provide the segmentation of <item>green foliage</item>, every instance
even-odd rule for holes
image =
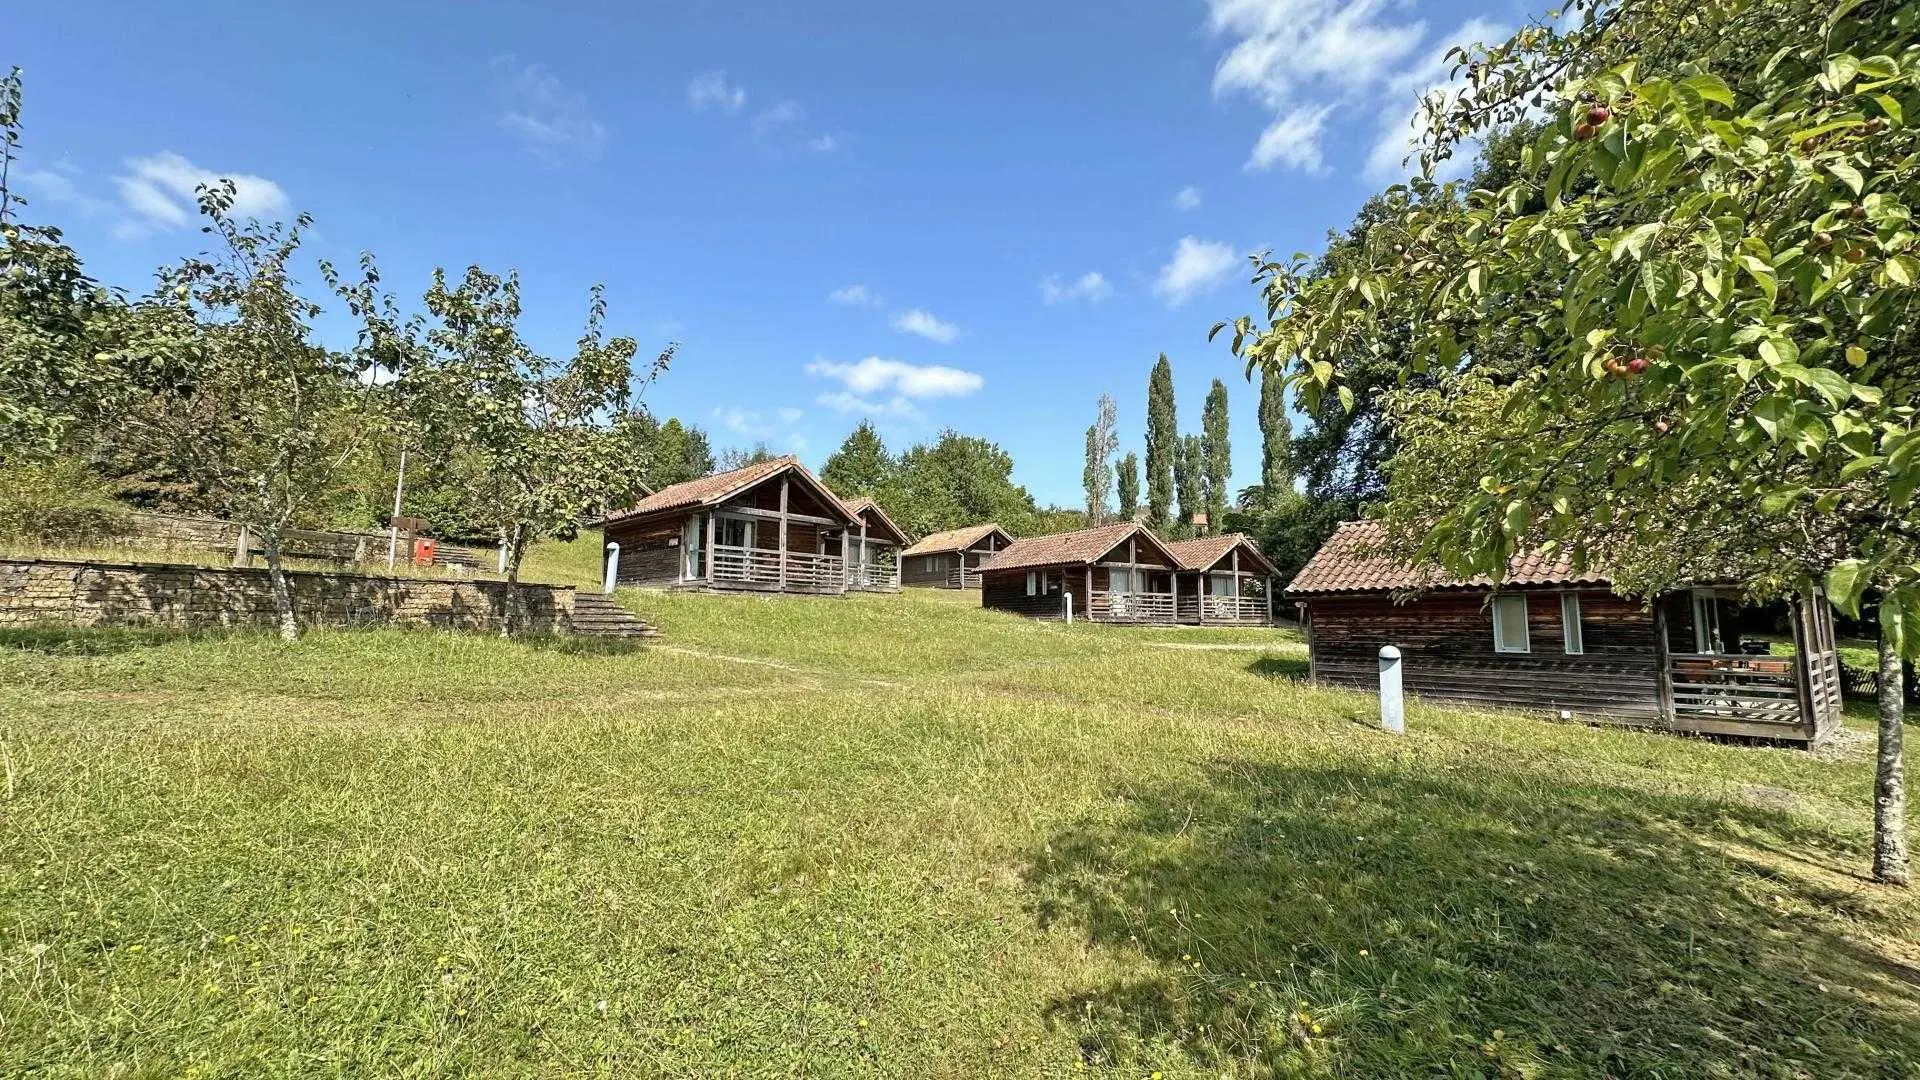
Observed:
[[[895,468],[895,463],[871,422],[863,420],[847,437],[836,452],[827,459],[821,471],[821,479],[835,492],[844,498],[860,496],[876,497],[891,481]]]
[[[1504,188],[1448,199],[1426,184],[1388,194],[1389,218],[1370,229],[1351,273],[1337,279],[1275,262],[1264,267],[1271,326],[1234,328],[1250,361],[1287,370],[1311,412],[1346,392],[1341,360],[1366,346],[1385,312],[1409,319],[1409,370],[1428,380],[1390,403],[1406,445],[1394,460],[1393,525],[1405,548],[1462,574],[1493,571],[1520,547],[1568,546],[1580,559],[1605,561],[1625,587],[1650,592],[1692,578],[1739,573],[1763,593],[1783,593],[1845,558],[1900,611],[1920,610],[1920,561],[1916,561],[1915,305],[1915,139],[1904,118],[1917,106],[1910,4],[1778,5],[1717,9],[1641,4],[1606,13],[1581,5],[1568,33],[1536,26],[1478,57],[1471,89],[1437,126],[1428,154],[1522,107],[1517,89],[1542,71],[1561,71],[1549,116]],[[1467,361],[1488,335],[1537,348],[1539,365],[1490,373]],[[1649,40],[1661,45],[1626,63]]]
[[[18,215],[26,201],[10,186],[11,171],[20,148],[23,87],[19,68],[0,79],[0,461],[51,454],[61,446],[71,425],[95,413],[103,388],[111,381],[111,320],[103,309],[111,308],[114,300],[87,275],[77,254],[65,244],[58,228],[22,223]]]
[[[1179,498],[1179,519],[1170,527],[1170,534],[1178,539],[1194,535],[1194,523],[1197,517],[1207,513],[1207,485],[1204,440],[1200,435],[1187,435],[1175,440],[1174,478]]]
[[[1287,394],[1283,377],[1268,371],[1261,371],[1258,420],[1262,438],[1261,486],[1270,497],[1294,490],[1295,471],[1293,461],[1293,444],[1291,420],[1287,408]]]
[[[708,435],[696,425],[683,425],[678,418],[669,418],[660,428],[659,441],[646,481],[657,490],[664,487],[709,475],[715,471],[716,464]]]
[[[1140,488],[1139,465],[1136,455],[1130,451],[1121,458],[1118,466],[1117,489],[1119,519],[1126,521],[1136,520],[1139,512]]]
[[[1116,405],[1110,394],[1102,394],[1098,403],[1096,421],[1086,431],[1083,483],[1086,502],[1085,517],[1090,524],[1104,523],[1108,516],[1108,495],[1114,484],[1111,457],[1118,447]]]
[[[1146,523],[1157,531],[1166,531],[1173,523],[1172,508],[1175,492],[1174,475],[1180,453],[1173,382],[1170,363],[1163,352],[1151,371],[1147,401],[1147,419],[1145,437],[1145,462],[1148,518]]]
[[[748,447],[731,447],[723,449],[720,454],[718,464],[718,471],[731,471],[772,460],[779,457],[763,439]]]
[[[112,498],[102,482],[88,470],[84,462],[69,456],[0,463],[0,540],[67,546],[96,546],[123,535],[130,519],[126,509]]]
[[[1204,404],[1201,440],[1201,469],[1205,483],[1203,500],[1213,530],[1218,531],[1225,516],[1229,498],[1228,487],[1231,471],[1228,394],[1225,384],[1220,379],[1214,379]]]
[[[1344,507],[1337,503],[1305,497],[1288,489],[1275,494],[1261,489],[1251,489],[1258,497],[1244,500],[1239,507],[1227,511],[1220,531],[1247,533],[1276,567],[1281,584],[1290,580],[1347,516]]]
[[[1013,463],[1010,455],[991,441],[946,430],[933,443],[915,445],[900,457],[893,481],[876,500],[906,532],[917,537],[948,529],[994,522],[1016,535],[1032,535],[1037,525],[1037,508],[1030,493],[1012,480]]]

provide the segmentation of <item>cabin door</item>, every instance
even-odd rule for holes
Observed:
[[[1713,590],[1696,590],[1692,593],[1696,654],[1717,654],[1724,651],[1724,644],[1721,630],[1719,605]]]

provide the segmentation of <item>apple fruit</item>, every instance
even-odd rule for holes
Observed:
[[[1632,376],[1638,376],[1644,373],[1650,365],[1649,361],[1644,357],[1636,356],[1627,362],[1626,369]]]
[[[1587,141],[1594,137],[1596,130],[1594,126],[1583,121],[1575,126],[1573,130],[1574,138],[1579,141]]]
[[[1586,118],[1588,123],[1597,127],[1607,122],[1611,114],[1610,109],[1604,105],[1597,105],[1588,111]]]

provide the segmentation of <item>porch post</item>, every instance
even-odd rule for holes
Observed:
[[[1169,575],[1172,586],[1172,623],[1177,625],[1179,621],[1178,614],[1178,570],[1176,569]],[[1196,597],[1197,604],[1199,604],[1200,620],[1204,623],[1204,605],[1200,598],[1204,596],[1204,588]]]
[[[859,584],[863,587],[871,583],[866,580],[868,564],[868,527],[863,515],[861,523],[859,556],[860,574]]]
[[[1094,621],[1093,595],[1093,576],[1094,572],[1093,565],[1088,563],[1085,574],[1085,586],[1086,590],[1083,607],[1083,617],[1088,621]]]
[[[1242,588],[1238,565],[1238,544],[1230,551],[1230,565],[1234,583],[1234,590],[1233,621],[1237,622],[1241,621],[1241,613],[1240,600]]]
[[[1654,657],[1656,665],[1656,707],[1663,722],[1671,724],[1676,720],[1676,714],[1669,652],[1668,629],[1666,610],[1666,596],[1655,597],[1653,608]]]
[[[1271,627],[1273,620],[1273,577],[1270,575],[1265,578],[1265,586],[1264,591],[1265,595],[1266,617],[1267,624]]]
[[[788,528],[790,481],[790,475],[783,475],[780,496],[778,527],[778,558],[779,562],[778,583],[780,590],[785,591],[787,583],[788,561]]]
[[[716,532],[717,513],[711,509],[707,514],[706,531],[702,548],[704,566],[696,565],[694,577],[705,578],[711,586],[713,577],[714,554],[712,549],[718,538]]]
[[[843,562],[841,577],[844,584],[849,578],[849,571],[850,531],[842,529],[841,549],[840,554]]]

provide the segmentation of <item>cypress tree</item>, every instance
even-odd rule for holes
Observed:
[[[1206,487],[1203,439],[1196,435],[1188,435],[1178,440],[1174,463],[1175,478],[1179,496],[1180,518],[1171,528],[1171,535],[1182,538],[1194,536],[1193,518],[1206,511],[1205,496]]]
[[[1117,483],[1120,520],[1133,522],[1139,510],[1140,484],[1138,458],[1134,453],[1129,452],[1121,458],[1118,467],[1118,478]]]
[[[1271,370],[1263,370],[1258,418],[1262,436],[1262,464],[1260,481],[1264,500],[1271,504],[1293,492],[1294,478],[1291,423],[1286,407],[1283,378]]]

